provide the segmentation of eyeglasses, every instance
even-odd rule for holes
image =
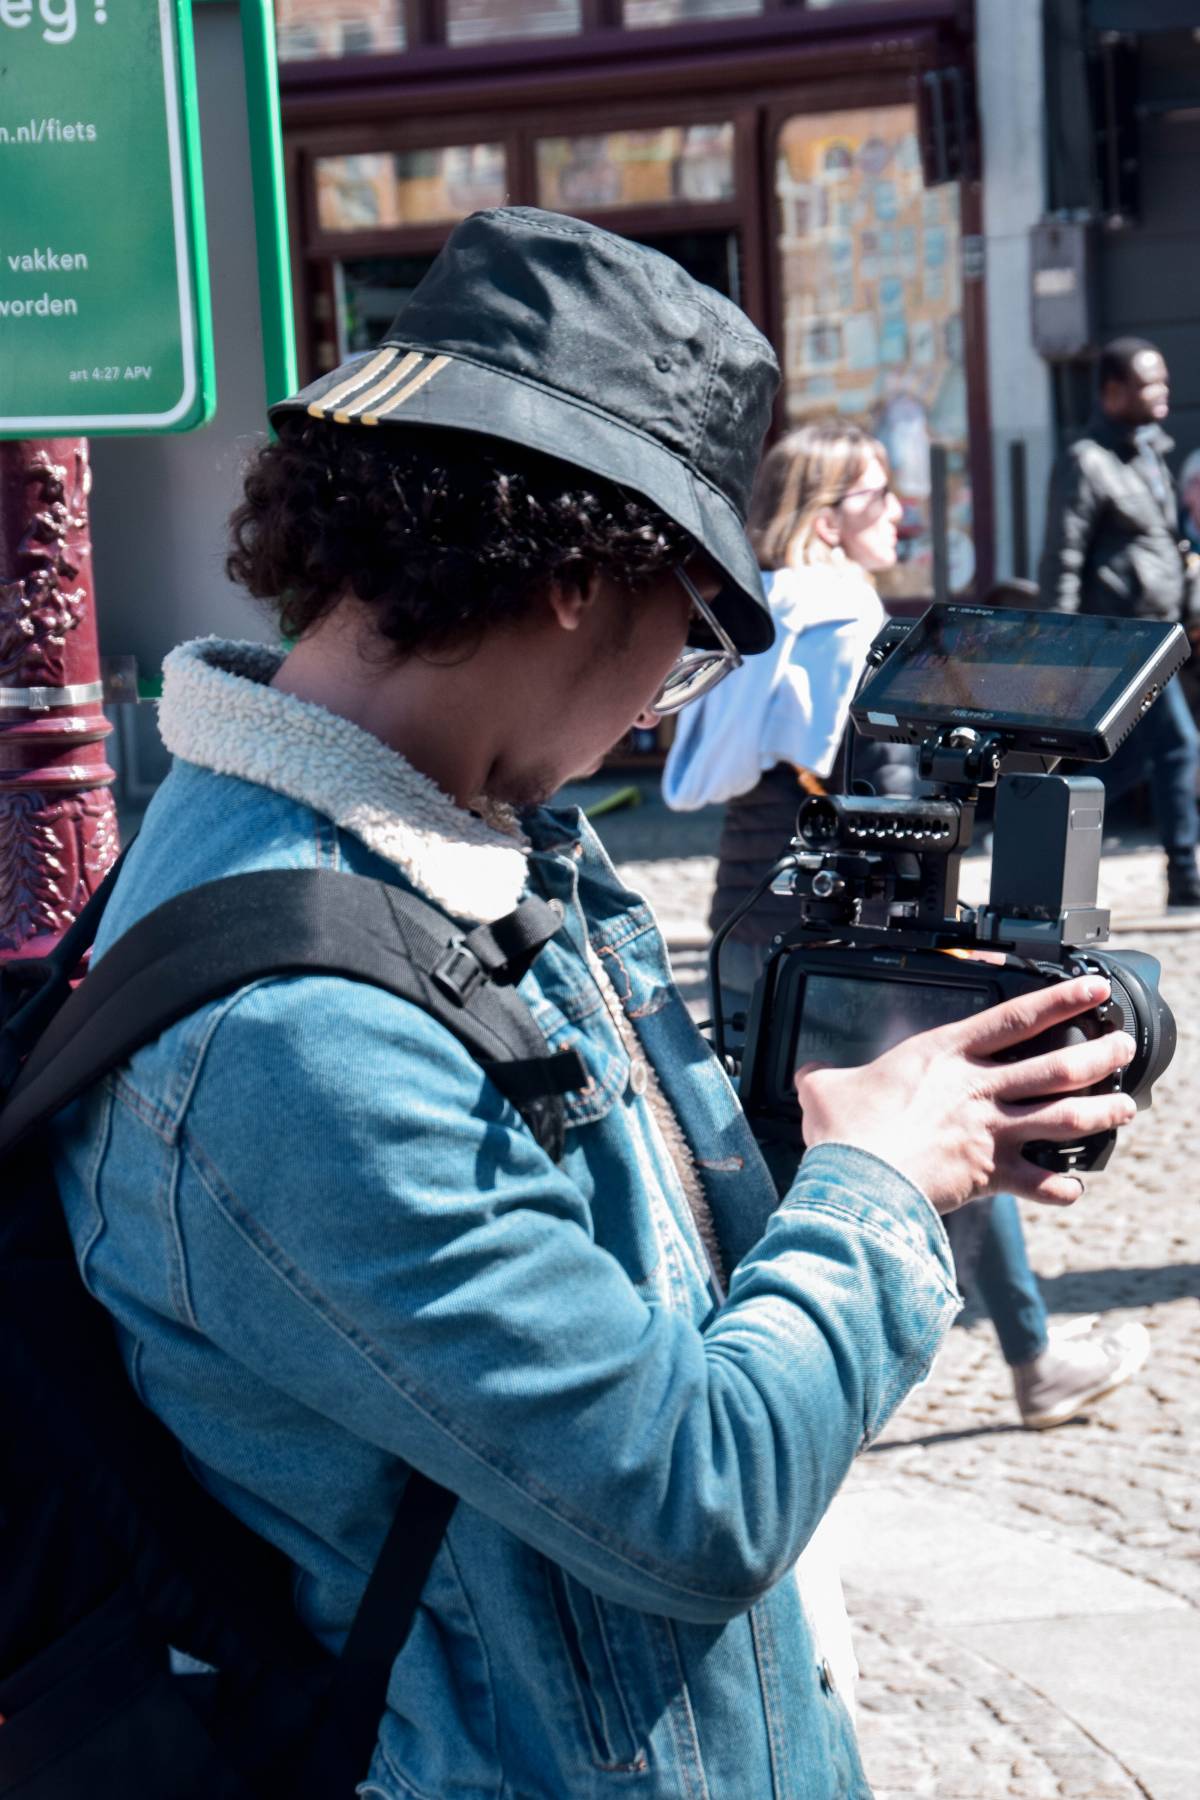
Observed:
[[[709,691],[742,663],[741,655],[686,571],[678,566],[672,571],[690,598],[693,612],[716,640],[716,648],[686,645],[648,709],[661,716],[671,715]]]
[[[895,492],[890,482],[879,486],[862,487],[842,494],[834,504],[839,507],[849,500],[859,498],[868,498],[868,505],[882,506]]]

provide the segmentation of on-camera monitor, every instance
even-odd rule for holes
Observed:
[[[967,718],[1050,732],[1095,730],[1137,677],[1157,657],[1175,627],[1158,621],[1036,611],[1005,611],[954,604],[931,606],[858,696],[853,711],[878,723],[881,715],[936,722]]]

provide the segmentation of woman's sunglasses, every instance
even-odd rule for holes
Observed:
[[[854,499],[865,499],[868,504],[867,510],[872,507],[882,507],[895,491],[891,483],[888,482],[880,486],[860,487],[844,493],[833,503],[835,507],[843,505],[846,501]]]

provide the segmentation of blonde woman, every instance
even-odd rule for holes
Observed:
[[[790,432],[771,449],[760,468],[747,527],[759,560],[777,634],[773,650],[748,662],[682,716],[663,777],[666,802],[677,811],[727,802],[711,921],[715,928],[739,905],[788,845],[802,793],[830,784],[846,728],[849,707],[869,646],[886,618],[872,578],[895,564],[900,504],[891,488],[886,455],[878,441],[851,422],[831,417]],[[727,943],[722,958],[723,983],[735,1010],[747,1003],[771,940],[795,911],[789,902],[768,895]],[[875,785],[909,792],[912,776],[907,764],[895,782],[888,764],[871,770]]]

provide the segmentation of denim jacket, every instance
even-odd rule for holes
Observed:
[[[541,809],[515,822],[462,811],[386,747],[348,722],[269,688],[273,651],[207,642],[173,653],[161,718],[175,761],[122,872],[96,954],[159,902],[208,878],[263,867],[327,867],[415,886],[465,922],[504,913],[527,891],[561,902],[564,922],[520,986],[551,1045],[578,1047],[590,1078],[568,1101],[567,1152],[556,1165],[459,1044],[421,1010],[369,986],[315,976],[257,982],[183,1020],[63,1116],[58,1161],[62,1198],[87,1284],[113,1314],[130,1378],[215,1495],[293,1560],[299,1618],[332,1647],[343,1638],[411,1466],[460,1495],[409,1640],[395,1663],[376,1752],[358,1792],[375,1800],[819,1800],[868,1794],[849,1719],[801,1605],[794,1565],[856,1454],[926,1369],[958,1305],[943,1230],[925,1198],[888,1165],[846,1146],[815,1149],[780,1204],[728,1082],[679,1000],[650,909],[622,884],[578,813]],[[727,1287],[704,1250],[688,1180],[701,1189],[718,1238]]]

